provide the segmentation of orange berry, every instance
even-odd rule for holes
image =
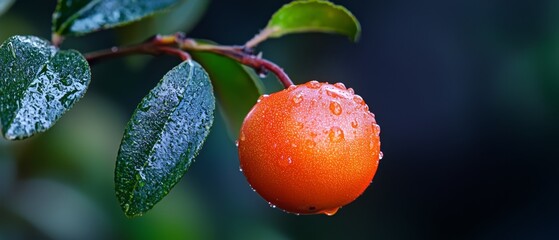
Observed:
[[[341,83],[332,84],[310,81],[267,96],[262,96],[246,117],[241,128],[238,144],[240,167],[253,189],[272,205],[289,212],[299,214],[314,214],[321,213],[332,215],[341,207],[353,201],[364,192],[374,177],[381,156],[380,147],[380,127],[376,123],[374,116],[369,110],[363,99]]]

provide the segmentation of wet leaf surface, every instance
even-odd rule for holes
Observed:
[[[215,101],[211,84],[206,72],[199,64],[193,61],[185,61],[168,72],[159,83],[141,102],[133,114],[126,128],[117,159],[115,173],[116,195],[125,214],[130,217],[142,215],[168,194],[173,187],[184,175],[201,148],[209,132],[213,122],[213,112],[215,108]]]
[[[84,57],[78,52],[74,50],[60,51],[51,45],[48,41],[32,36],[13,36],[5,41],[0,47],[0,120],[4,137],[11,140],[27,138],[37,133],[46,131],[68,110],[72,107],[74,103],[82,97],[86,90],[91,78],[90,68]]]
[[[60,35],[81,35],[103,29],[111,28],[139,20],[146,17],[168,8],[180,0],[160,0],[156,1],[148,0],[59,0],[55,11],[53,15],[52,31]]]

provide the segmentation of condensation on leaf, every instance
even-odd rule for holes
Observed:
[[[215,101],[212,86],[206,72],[198,63],[191,61],[185,61],[167,73],[160,82],[141,102],[133,114],[126,128],[117,159],[115,173],[116,195],[126,215],[130,217],[142,215],[162,199],[183,176],[201,148],[213,123],[213,112],[215,108]]]
[[[53,16],[53,20],[52,31],[60,35],[80,35],[100,30],[127,24],[151,15],[168,8],[179,1],[179,0],[103,0],[59,0]]]
[[[43,132],[50,128],[64,113],[72,107],[74,103],[82,97],[88,86],[91,76],[88,63],[79,52],[73,50],[59,51],[45,40],[32,36],[13,36],[4,42],[0,48],[0,107],[0,117],[3,135],[8,139],[21,139],[29,137],[39,132]]]

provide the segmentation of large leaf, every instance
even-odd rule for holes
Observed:
[[[59,35],[81,35],[103,29],[106,29],[127,24],[141,19],[154,14],[160,11],[168,8],[180,0],[159,0],[155,1],[151,0],[59,0],[53,16],[52,31]]]
[[[47,130],[78,100],[83,96],[89,84],[91,76],[89,65],[83,56],[76,50],[60,51],[45,40],[32,36],[13,36],[6,40],[0,47],[0,117],[3,135],[8,139],[22,139]]]
[[[279,37],[290,33],[309,32],[319,32],[336,33],[348,36],[352,41],[357,41],[360,35],[361,28],[359,23],[352,13],[342,6],[336,5],[328,1],[318,0],[311,0],[307,1],[295,1],[285,5],[276,12],[270,20],[265,30],[269,32],[269,37]]]
[[[228,127],[229,135],[236,141],[243,121],[245,117],[256,102],[262,91],[260,80],[252,70],[229,58],[206,52],[192,52],[191,55],[195,59],[207,70],[215,90],[218,105]]]
[[[126,215],[130,217],[142,215],[160,201],[183,176],[202,146],[213,122],[213,112],[215,108],[215,101],[211,83],[204,69],[196,62],[190,60],[182,63],[167,73],[160,82],[141,102],[133,114],[126,128],[117,159],[115,173],[116,195]]]

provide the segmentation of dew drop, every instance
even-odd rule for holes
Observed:
[[[305,85],[309,88],[315,89],[320,88],[320,83],[317,81],[314,80],[309,82]]]
[[[293,90],[297,88],[297,85],[290,85],[288,88],[288,90]]]
[[[273,204],[270,202],[269,201],[269,206],[272,208],[276,208],[277,206]]]
[[[348,88],[347,90],[350,94],[354,94],[355,93],[353,88]]]
[[[342,97],[341,96],[339,92],[340,90],[332,88],[327,88],[326,91],[327,95],[331,97],[338,98]]]
[[[242,172],[243,172],[243,170],[240,166],[239,168],[239,171]]]
[[[263,95],[262,95],[258,98],[257,102],[259,102],[268,97],[270,95],[265,94]]]
[[[334,209],[330,209],[321,211],[321,213],[322,213],[328,216],[332,216],[336,214],[338,212],[339,208],[332,208]]]
[[[354,95],[353,99],[355,103],[363,105],[365,104],[363,99],[362,97],[358,95]]]
[[[365,111],[369,111],[369,106],[367,104],[363,104],[364,108]]]
[[[337,102],[334,101],[330,102],[329,108],[331,112],[335,115],[340,115],[342,112],[342,108],[340,104]]]
[[[351,121],[351,125],[353,128],[357,128],[358,126],[358,124],[357,119],[353,119],[355,120]]]
[[[343,83],[339,82],[337,83],[335,83],[334,86],[340,89],[345,90],[346,90],[346,87]]]
[[[280,166],[285,167],[286,167],[292,164],[293,162],[293,160],[289,157],[285,158],[284,156],[281,156],[279,162]]]
[[[384,155],[382,151],[380,151],[379,154],[379,160],[382,160],[383,159],[383,155]]]
[[[301,93],[299,93],[292,98],[293,103],[298,104],[303,100],[303,97]]]
[[[373,130],[375,135],[378,136],[380,135],[381,130],[379,125],[377,124],[373,124]]]
[[[239,145],[239,141],[238,140],[236,141],[235,142],[236,147],[240,146]]]
[[[344,140],[344,134],[343,130],[336,126],[335,126],[331,128],[328,135],[330,139],[331,142],[338,142]]]

